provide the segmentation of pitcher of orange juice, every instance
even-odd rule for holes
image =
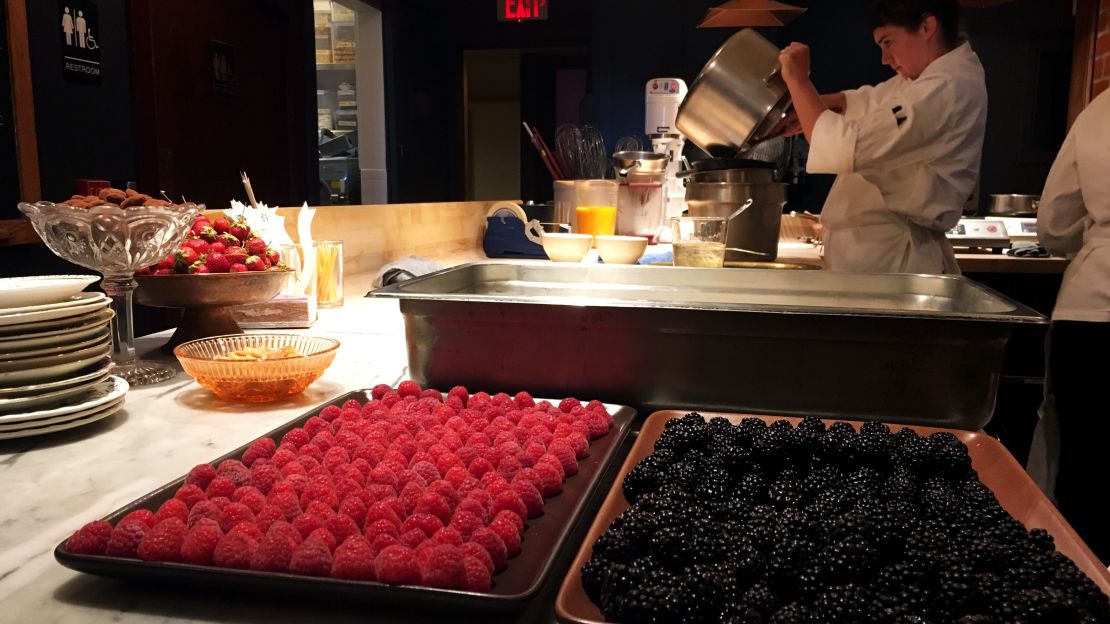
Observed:
[[[577,233],[588,234],[595,236],[614,235],[615,231],[617,211],[617,202],[619,187],[618,182],[607,180],[580,180],[575,182],[576,200]]]

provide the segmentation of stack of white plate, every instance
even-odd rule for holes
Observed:
[[[87,424],[116,413],[122,405],[128,386],[125,380],[110,375],[112,341],[110,299],[101,293],[80,291],[99,278],[88,276],[43,276],[39,277],[0,279],[0,439],[16,438],[55,432]]]

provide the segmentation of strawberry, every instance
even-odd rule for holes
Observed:
[[[173,269],[165,268],[159,268],[153,272],[153,276],[160,276],[173,275],[175,274]]]
[[[279,252],[272,248],[267,248],[264,253],[265,259],[269,261],[271,265],[278,265],[280,262],[280,256]]]
[[[208,248],[205,253],[211,252],[224,253],[226,250],[226,246],[224,242],[217,240],[217,241],[208,246]]]
[[[217,233],[221,234],[229,232],[230,228],[230,223],[227,218],[223,217],[219,217],[214,221],[212,223],[212,227]]]
[[[235,263],[231,265],[230,270],[231,273],[237,273],[244,272],[248,271],[248,267],[244,264],[240,263]]]
[[[202,239],[197,239],[192,239],[184,241],[181,246],[184,247],[189,247],[195,250],[199,256],[207,253],[210,249],[209,243]]]
[[[206,274],[210,273],[210,271],[206,264],[202,261],[199,260],[188,267],[188,273],[193,274]]]
[[[244,242],[250,238],[250,227],[244,222],[239,221],[231,225],[229,229],[229,233],[236,237],[239,241]]]
[[[218,240],[224,243],[227,248],[237,247],[241,244],[238,238],[229,232],[225,233],[218,234]]]
[[[156,270],[160,270],[167,269],[172,271],[174,267],[176,260],[175,256],[172,255],[165,258],[158,262],[155,266]]]
[[[140,276],[147,276],[151,275],[152,271],[149,267],[140,267],[133,275]]]
[[[198,220],[196,220],[191,228],[191,235],[200,237],[201,233],[205,227],[209,227],[207,220],[201,221],[198,217]]]
[[[264,261],[258,256],[253,255],[248,257],[245,263],[249,271],[265,271],[267,267],[265,265]]]
[[[248,254],[246,250],[237,246],[229,247],[225,250],[224,254],[232,264],[236,263],[245,264],[249,254]]]
[[[183,247],[174,252],[175,260],[174,267],[176,271],[184,273],[192,265],[200,260],[200,255],[193,247]]]
[[[198,236],[202,239],[209,243],[215,242],[218,238],[218,233],[210,226],[205,225],[202,229]]]
[[[224,254],[216,253],[209,253],[206,257],[205,263],[210,273],[225,273],[229,272],[231,263]]]
[[[265,241],[257,237],[253,237],[245,241],[244,245],[243,245],[250,255],[255,256],[264,256],[267,247]]]

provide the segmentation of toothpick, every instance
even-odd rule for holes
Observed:
[[[249,179],[245,171],[241,171],[242,182],[243,182],[249,200],[252,207],[257,210],[259,206],[257,202]]]

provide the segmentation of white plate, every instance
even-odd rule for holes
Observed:
[[[48,419],[53,421],[62,416],[71,415],[76,418],[78,413],[87,413],[91,410],[102,407],[123,397],[129,389],[128,381],[116,376],[110,376],[89,389],[85,392],[67,399],[64,404],[53,408],[5,415],[0,416],[0,430],[30,426],[28,421],[43,421]]]
[[[63,304],[53,304],[46,306],[34,306],[41,309],[18,308],[27,311],[13,312],[7,309],[0,316],[0,326],[10,326],[28,323],[72,317],[101,309],[107,307],[111,300],[102,293],[81,293],[74,301]],[[64,307],[50,307],[61,305]]]
[[[76,295],[89,285],[99,280],[100,276],[80,275],[48,275],[42,276],[0,278],[0,308],[12,308],[62,302]]]
[[[61,354],[90,347],[110,338],[110,332],[106,326],[100,326],[92,336],[77,339],[46,347],[18,350],[9,350],[6,345],[0,343],[0,361],[17,361],[22,359]]]
[[[51,356],[21,361],[16,365],[10,364],[0,364],[0,384],[8,387],[59,380],[96,362],[111,352],[112,345],[110,339],[101,345],[59,356]]]
[[[79,292],[60,301],[48,303],[15,307],[0,307],[0,317],[51,310],[70,308],[82,305],[92,300],[106,298],[106,294],[99,292]]]
[[[75,428],[98,421],[114,414],[122,408],[124,400],[121,400],[103,407],[91,414],[73,420],[69,420],[55,424],[11,431],[0,432],[0,440],[15,439],[47,434]]]
[[[39,349],[78,342],[91,338],[101,333],[107,328],[114,313],[110,310],[103,310],[95,316],[94,323],[22,336],[6,338],[0,337],[0,353],[16,353],[24,350]]]
[[[37,397],[47,393],[70,388],[88,382],[100,381],[108,375],[113,365],[110,359],[104,358],[89,368],[79,371],[72,376],[65,376],[59,379],[44,381],[28,385],[0,387],[0,397],[11,398]]]
[[[47,337],[56,335],[103,322],[111,320],[115,314],[112,310],[105,308],[71,317],[5,326],[0,326],[0,340],[8,341]]]
[[[0,398],[0,415],[21,411],[27,411],[35,408],[42,409],[61,404],[74,395],[85,392],[108,377],[110,372],[109,367],[97,371],[91,379],[83,381],[71,386],[40,393],[23,396],[15,396],[11,398]]]

